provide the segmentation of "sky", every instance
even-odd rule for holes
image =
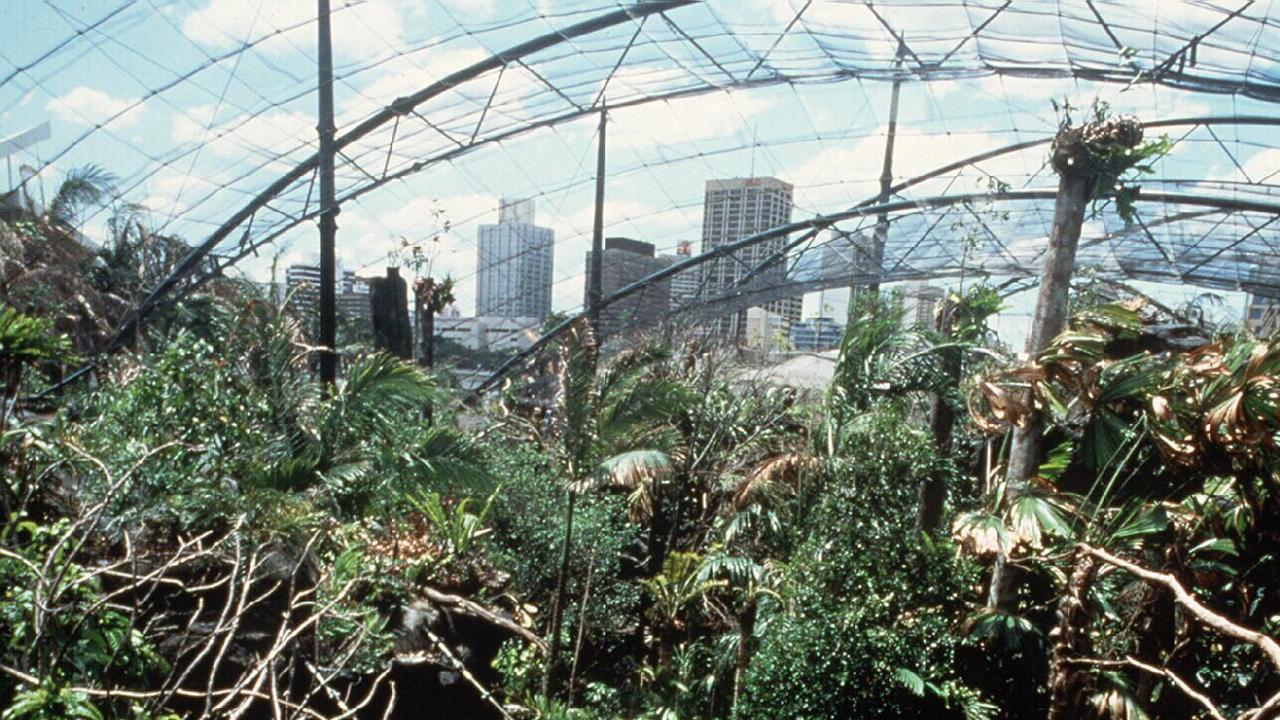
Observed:
[[[144,205],[154,228],[196,241],[316,148],[314,0],[3,0],[7,20],[0,27],[0,139],[47,121],[53,137],[12,159],[15,175],[23,165],[41,170],[30,191],[51,193],[66,171],[92,162],[116,174],[127,201]],[[891,41],[862,3],[819,1],[803,15],[807,36],[776,40],[803,4],[789,0],[718,0],[669,13],[700,45],[681,41],[672,27],[648,20],[605,91],[610,103],[701,84],[721,86],[705,94],[611,110],[607,132],[606,233],[652,241],[663,253],[700,236],[703,184],[713,177],[774,176],[795,184],[795,221],[838,210],[876,195],[886,137],[890,83],[847,72]],[[338,170],[340,192],[426,157],[438,157],[475,138],[492,140],[345,203],[337,222],[340,264],[363,274],[379,274],[403,241],[426,242],[434,274],[458,277],[460,310],[473,310],[477,224],[495,221],[500,197],[535,198],[539,223],[557,231],[554,308],[570,312],[583,303],[584,254],[590,241],[597,118],[593,115],[521,133],[525,124],[590,103],[636,25],[629,24],[566,44],[464,83],[349,148]],[[522,40],[614,9],[603,0],[332,0],[338,133],[396,99]],[[978,152],[1052,134],[1058,122],[1052,98],[1085,108],[1095,97],[1147,119],[1208,115],[1275,114],[1270,105],[1237,95],[1193,93],[1164,86],[988,76],[903,84],[892,175],[899,180]],[[1280,157],[1267,128],[1226,127],[1190,135],[1157,165],[1155,177],[1275,183]],[[1135,2],[1099,4],[1142,57],[1161,57],[1220,20],[1230,2]],[[1005,16],[991,26],[991,36],[961,50],[999,59],[1017,52],[1043,63],[1056,62],[1085,19],[1062,14]],[[934,58],[1000,3],[981,0],[965,5],[888,5],[889,22],[914,29],[913,49]],[[985,189],[993,176],[1017,189],[1054,186],[1040,146],[913,189],[916,196]],[[252,278],[267,279],[272,266],[315,261],[316,225],[306,220],[238,268]],[[771,64],[805,81],[731,90],[709,59],[747,58],[768,52]],[[998,328],[1014,345],[1025,332],[1032,302],[1024,296],[1012,298]],[[303,208],[308,188],[303,184],[255,220],[258,230]],[[842,314],[847,292],[806,296],[805,314]],[[1234,62],[1227,40],[1201,45],[1203,73]],[[1001,252],[1039,252],[1045,238],[1022,224]],[[1203,292],[1199,287],[1151,284],[1158,297],[1173,304]],[[84,218],[88,236],[103,238],[108,210]],[[1274,56],[1252,58],[1250,73],[1275,70]],[[971,219],[944,229],[958,240],[980,223]],[[1086,235],[1107,233],[1112,222],[1099,216],[1086,225]],[[1242,309],[1243,294],[1224,291],[1228,315]],[[920,227],[906,222],[893,240],[906,242]],[[1124,63],[1097,53],[1084,61]],[[722,71],[742,77],[745,65]]]

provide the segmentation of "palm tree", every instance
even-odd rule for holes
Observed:
[[[659,668],[669,667],[676,641],[685,627],[685,611],[691,605],[704,599],[711,590],[726,585],[724,580],[709,577],[703,566],[703,558],[696,553],[684,552],[673,552],[667,556],[662,571],[653,577],[644,579],[641,583],[649,592],[653,600],[648,612],[652,620],[657,642],[657,664]]]
[[[985,320],[1001,308],[999,290],[978,284],[962,296],[953,293],[945,299],[934,330],[907,325],[903,306],[876,294],[860,294],[854,297],[850,317],[857,319],[849,324],[842,342],[828,400],[828,454],[834,454],[838,430],[853,417],[866,411],[877,399],[900,399],[931,393],[930,428],[940,461],[920,486],[916,526],[923,532],[934,532],[940,523],[946,498],[946,460],[950,455],[958,404],[958,390],[969,358],[991,341]]]
[[[484,474],[482,455],[474,443],[454,429],[442,425],[425,428],[406,422],[428,403],[440,404],[445,396],[432,379],[410,364],[386,354],[359,355],[346,362],[336,385],[326,397],[312,380],[310,359],[315,348],[308,346],[298,321],[282,306],[256,300],[243,312],[230,319],[223,335],[228,349],[263,400],[269,433],[275,438],[253,475],[244,480],[250,487],[325,493],[339,512],[355,514],[381,504],[393,504],[396,498],[454,478],[477,479]],[[383,454],[417,480],[414,487],[395,487],[395,476],[373,472]]]
[[[767,537],[781,532],[781,521],[776,514],[760,505],[754,505],[733,515],[725,529],[725,545],[707,556],[702,571],[705,578],[721,580],[731,599],[731,612],[737,631],[734,665],[732,707],[732,716],[737,716],[754,645],[761,601],[767,598],[780,599],[779,590],[786,576],[786,567],[779,561],[771,558],[757,559],[761,554],[767,554]]]
[[[81,211],[88,207],[101,204],[113,194],[117,177],[97,165],[87,165],[72,169],[66,176],[43,212],[44,217],[50,224],[68,227],[74,227]]]
[[[549,688],[550,678],[558,666],[572,544],[574,515],[578,494],[587,490],[614,487],[626,488],[632,495],[634,516],[655,518],[660,515],[655,509],[662,478],[669,471],[671,456],[659,448],[669,447],[669,423],[684,397],[679,385],[651,375],[647,370],[666,356],[664,350],[656,346],[618,354],[597,377],[599,352],[593,332],[584,317],[571,326],[561,350],[559,384],[553,428],[560,464],[567,480],[562,555],[551,609],[548,666],[543,685],[544,695]]]
[[[933,533],[940,526],[947,495],[946,460],[950,457],[959,401],[959,391],[970,351],[991,342],[986,320],[1001,309],[1001,299],[996,289],[981,285],[972,288],[963,296],[954,293],[947,296],[938,314],[936,328],[939,338],[936,354],[940,367],[940,382],[934,390],[930,415],[930,432],[940,460],[920,485],[916,527],[920,532]]]
[[[9,304],[24,312],[56,317],[56,329],[69,336],[76,350],[88,352],[109,336],[116,321],[127,308],[127,303],[98,287],[85,269],[96,262],[94,250],[83,242],[76,226],[81,213],[87,208],[106,202],[113,194],[114,177],[95,166],[87,166],[71,170],[46,207],[39,207],[28,195],[23,202],[0,202],[0,292]]]
[[[416,315],[419,319],[420,345],[419,363],[428,369],[434,367],[434,339],[435,316],[455,301],[453,280],[450,276],[438,283],[433,277],[420,277],[415,280],[414,289]]]

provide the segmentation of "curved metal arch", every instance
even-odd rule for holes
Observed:
[[[838,223],[855,217],[888,214],[924,207],[934,208],[980,201],[996,201],[1009,202],[1056,199],[1056,190],[1015,190],[999,193],[971,193],[878,203],[874,201],[865,201],[846,210],[775,227],[707,251],[653,273],[622,288],[599,302],[601,310],[654,284],[710,261],[727,256],[754,245],[798,232],[813,235]],[[1280,216],[1280,204],[1188,194],[1157,192],[1143,192],[1138,195],[1138,202],[1215,208],[1220,210],[1255,212]],[[472,392],[479,396],[493,387],[516,367],[568,330],[584,314],[580,312],[566,319],[545,333],[529,347],[508,359]]]
[[[395,118],[408,114],[419,105],[466,81],[553,46],[636,19],[693,4],[697,0],[648,0],[629,5],[612,12],[551,32],[492,55],[469,66],[454,72],[417,92],[401,97],[335,139],[334,152],[339,152]],[[196,271],[200,265],[225,238],[285,189],[317,168],[320,160],[319,153],[314,153],[261,191],[246,205],[234,213],[180,261],[168,277],[161,281],[126,318],[102,352],[107,352],[120,346],[157,304],[186,277]]]
[[[961,275],[966,271],[960,267],[941,271],[899,270],[904,264],[900,260],[895,269],[875,275],[867,273],[862,277],[853,277],[850,273],[799,280],[788,280],[784,283],[755,288],[745,281],[712,298],[683,306],[668,314],[667,319],[680,318],[695,322],[703,322],[772,301],[816,291],[838,288],[848,288],[852,281],[863,282],[878,278],[883,282],[897,282],[946,278]],[[1126,226],[1098,236],[1080,239],[1081,250],[1142,233],[1137,226]],[[1192,219],[1215,215],[1224,212],[1216,208],[1175,213],[1146,223],[1144,227],[1148,229]],[[1158,272],[1152,269],[1123,273],[1130,277],[1163,281],[1173,279],[1189,283],[1191,279],[1175,267],[1169,272]],[[1030,269],[991,272],[969,268],[968,272],[979,276],[994,275],[1014,277],[1033,277],[1035,272]],[[1235,289],[1215,282],[1202,282],[1203,286],[1223,289]],[[753,268],[754,272],[775,261],[771,258]]]
[[[599,108],[592,107],[568,112],[479,140],[474,143],[420,160],[407,167],[347,192],[337,199],[338,206],[373,192],[395,180],[399,180],[445,162],[451,161],[483,146],[508,140],[542,128],[555,126],[599,113]],[[298,226],[319,216],[319,209],[298,216],[260,238],[245,241],[236,252],[224,257],[207,273],[185,288],[183,292],[190,292],[258,250],[270,244]],[[1050,144],[1051,136],[1000,147],[953,162],[897,183],[888,189],[892,196],[911,187],[970,165],[1035,147]],[[1174,127],[1212,125],[1245,125],[1280,126],[1280,117],[1270,116],[1195,116],[1146,122],[1143,128],[1152,129]],[[611,110],[711,93],[721,88],[700,87],[613,104]],[[760,80],[740,85],[750,88],[776,84],[776,80]],[[876,203],[874,197],[853,206],[861,207]]]
[[[630,21],[695,4],[695,0],[650,0],[636,3],[516,45],[451,74],[415,93],[397,99],[334,140],[338,152],[379,128],[459,84],[556,45]],[[277,195],[318,167],[319,154],[313,154],[254,196],[245,206],[234,213],[197,246],[133,309],[101,352],[116,348],[135,331],[139,323],[185,280],[196,274],[215,248]],[[482,145],[507,139],[539,128],[560,124],[599,110],[594,106],[531,123],[417,162],[404,169],[351,190],[336,201],[339,205],[384,185],[456,157]],[[697,87],[620,103],[615,108],[713,92],[725,88],[743,88],[780,83],[897,75],[841,69],[835,72],[793,77],[777,73],[757,81],[746,79],[719,86]],[[1025,67],[968,72],[972,75],[1003,74],[1021,77],[1075,77],[1106,82],[1133,81],[1130,76],[1104,70]],[[307,213],[293,218],[260,239],[249,241],[247,231],[241,249],[226,261],[211,263],[212,272],[198,277],[181,291],[188,292],[239,260],[319,213]],[[1224,84],[1208,79],[1164,72],[1152,77],[1152,82],[1210,92],[1241,92],[1241,82]],[[1049,141],[1044,138],[979,155],[917,179],[916,183],[958,167]],[[1280,102],[1280,89],[1255,87],[1253,95]],[[910,73],[923,78],[943,75],[940,67],[920,67]],[[1263,118],[1270,124],[1280,124],[1275,118]],[[1214,119],[1226,122],[1240,122],[1244,119]],[[897,192],[910,184],[901,184],[890,191]]]
[[[317,168],[319,159],[318,153],[307,158],[262,191],[215,229],[202,243],[194,248],[131,312],[101,352],[111,352],[133,333],[139,323],[187,278],[196,275],[196,279],[182,288],[174,299],[182,297],[241,260],[300,225],[319,216],[319,210],[295,216],[262,237],[250,240],[247,229],[240,248],[235,253],[211,264],[208,272],[197,276],[202,264],[231,233],[289,186]],[[631,20],[693,4],[696,0],[650,0],[629,6],[512,47],[455,72],[417,92],[398,99],[335,139],[335,148],[338,152],[398,117],[408,114],[417,106],[455,86],[529,55],[581,36],[597,32]],[[542,128],[557,126],[600,111],[594,103],[591,107],[574,110],[505,131],[417,161],[406,167],[350,190],[336,200],[338,206],[438,164],[451,161],[479,147],[508,140]],[[776,75],[756,80],[747,79],[722,86],[694,87],[622,102],[609,106],[616,109],[712,93],[726,88],[745,89],[816,79],[835,81],[868,74],[844,70],[833,73],[796,77]],[[966,158],[891,187],[891,194],[964,166],[1051,142],[1049,137],[1007,146]],[[1280,118],[1264,116],[1228,117],[1213,116],[1201,118],[1182,118],[1146,123],[1148,128],[1208,124],[1241,124],[1280,125]],[[1083,76],[1079,72],[1051,71],[1022,68],[1001,73],[1025,77]],[[1111,77],[1103,73],[1089,79],[1112,82],[1122,79],[1128,83],[1132,78]]]

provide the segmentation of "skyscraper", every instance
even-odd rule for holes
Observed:
[[[793,185],[774,178],[738,178],[707,181],[704,202],[702,250],[707,252],[749,236],[790,222],[793,205]],[[732,288],[767,258],[781,251],[786,242],[786,237],[777,237],[742,250],[732,256],[714,260],[704,265],[703,298],[711,299]],[[791,323],[800,319],[803,298],[798,296],[769,302],[762,306],[766,311],[782,318],[784,335]],[[747,313],[744,309],[718,321],[717,330],[725,336],[738,342],[745,341]],[[786,261],[777,263],[755,276],[752,282],[763,286],[786,282]]]
[[[554,246],[554,230],[534,225],[534,205],[532,200],[503,200],[500,206],[498,224],[481,224],[478,229],[477,316],[546,318],[550,313]]]
[[[611,237],[604,240],[601,284],[603,297],[607,297],[624,287],[670,265],[672,261],[667,257],[655,257],[655,245],[627,238]],[[669,278],[653,284],[643,290],[610,305],[602,310],[600,321],[600,335],[606,337],[633,326],[641,327],[660,322],[670,313],[671,282]],[[588,252],[586,258],[588,278],[591,269],[592,253]],[[588,296],[583,305],[590,301]]]

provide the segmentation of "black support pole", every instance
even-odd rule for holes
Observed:
[[[596,179],[595,188],[595,201],[590,270],[588,281],[588,316],[592,330],[596,337],[600,337],[600,307],[603,295],[602,273],[603,263],[604,190],[606,166],[606,134],[607,110],[601,109],[599,117]]]
[[[319,344],[322,348],[319,365],[321,383],[332,386],[336,379],[336,261],[335,246],[337,205],[335,201],[334,159],[335,151],[335,131],[333,104],[333,74],[329,0],[318,0],[318,30],[319,162],[320,206],[322,210],[319,221],[320,241]]]
[[[887,203],[891,195],[893,158],[896,139],[896,130],[902,77],[898,73],[893,80],[891,92],[886,142],[880,178],[880,190],[876,200],[880,204]],[[871,278],[865,281],[860,278],[855,265],[855,288],[871,294],[878,294],[883,271],[884,255],[890,224],[888,214],[883,212],[878,215],[874,232],[871,259]],[[894,69],[900,70],[906,53],[906,44],[900,41]]]

